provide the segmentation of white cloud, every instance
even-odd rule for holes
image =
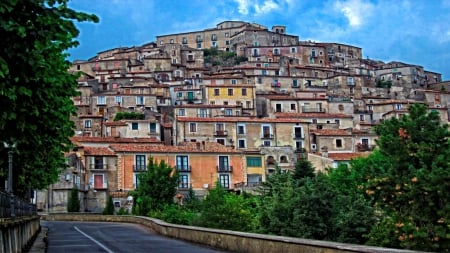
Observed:
[[[364,22],[367,17],[370,16],[374,8],[374,5],[368,2],[364,2],[361,0],[348,0],[346,1],[340,1],[335,3],[334,8],[342,13],[347,19],[351,27],[356,28],[360,27]]]
[[[247,0],[236,0],[234,1],[238,3],[238,12],[244,15],[247,15],[249,13],[249,9],[248,9],[250,4],[249,2],[251,1]]]
[[[255,14],[257,15],[266,14],[274,10],[278,9],[278,4],[271,0],[266,0],[268,1],[264,1],[261,5],[257,3],[257,4],[254,5],[255,10]]]

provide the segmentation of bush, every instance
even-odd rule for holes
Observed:
[[[108,196],[105,209],[103,210],[103,214],[106,215],[113,215],[114,213],[114,207],[113,200],[111,196]]]
[[[68,200],[67,211],[70,212],[79,212],[80,208],[80,202],[78,194],[78,189],[74,187],[71,191],[70,196],[69,194]]]

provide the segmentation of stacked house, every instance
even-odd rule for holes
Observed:
[[[74,150],[67,154],[68,165],[58,182],[38,198],[38,208],[53,211],[64,211],[68,193],[73,186],[79,189],[84,211],[98,212],[104,208],[107,197],[112,196],[117,207],[130,207],[132,199],[128,194],[139,185],[138,174],[146,171],[149,157],[157,161],[164,161],[179,172],[178,191],[182,196],[191,188],[201,197],[217,183],[232,191],[251,191],[275,171],[276,166],[285,171],[293,170],[298,159],[309,159],[318,171],[333,168],[354,158],[368,155],[375,147],[377,137],[372,128],[387,119],[404,115],[411,104],[420,103],[440,113],[442,122],[448,123],[450,99],[449,84],[441,81],[441,74],[425,70],[422,66],[398,62],[385,62],[362,58],[362,48],[338,43],[319,43],[299,40],[298,36],[286,34],[286,26],[273,26],[271,30],[259,24],[237,21],[225,21],[205,30],[157,36],[156,41],[136,47],[124,47],[107,50],[85,61],[75,61],[70,71],[81,74],[79,80],[80,95],[73,98],[79,114],[72,119],[75,123]],[[213,49],[235,57],[235,62],[205,57],[206,49]],[[141,118],[128,118],[117,120],[117,114],[140,114]]]

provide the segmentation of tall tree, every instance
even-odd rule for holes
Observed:
[[[296,164],[295,167],[292,177],[293,177],[293,179],[297,181],[299,185],[303,183],[306,178],[313,178],[315,175],[314,170],[315,172],[315,170],[311,162],[306,159],[299,159]]]
[[[367,174],[366,192],[373,201],[375,206],[381,209],[381,221],[371,235],[371,243],[382,246],[397,247],[419,250],[442,251],[449,251],[450,247],[450,147],[448,126],[440,123],[439,113],[433,111],[428,113],[426,105],[412,105],[409,110],[409,114],[399,119],[394,118],[386,121],[375,129],[379,137],[378,144],[380,152],[376,155],[381,157],[382,162],[379,167],[377,163],[368,163],[365,167],[366,172],[377,172],[372,174]]]
[[[147,172],[139,174],[138,178],[139,182],[138,186],[132,194],[136,200],[134,209],[136,214],[141,215],[148,215],[150,211],[162,210],[164,206],[172,204],[177,190],[178,180],[178,174],[176,170],[166,164],[164,160],[162,160],[158,163],[153,160],[150,156],[147,168]]]
[[[75,39],[79,33],[78,29],[74,26],[74,21],[98,21],[97,16],[78,12],[67,7],[68,0],[11,0],[0,2],[0,32],[2,36],[0,43],[0,107],[0,141],[16,145],[14,152],[14,186],[15,192],[24,196],[26,188],[44,188],[57,179],[58,171],[64,166],[64,159],[63,152],[69,148],[70,144],[69,137],[73,136],[73,124],[69,118],[76,110],[70,98],[76,95],[77,77],[69,73],[70,62],[66,59],[68,55],[66,50],[79,44]],[[5,165],[5,156],[0,157]]]

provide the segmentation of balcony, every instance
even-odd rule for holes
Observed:
[[[273,139],[274,137],[274,135],[269,133],[264,133],[261,138],[264,139]]]
[[[101,182],[99,183],[94,183],[94,184],[93,188],[96,189],[107,189],[108,187],[108,186],[107,182]]]
[[[306,149],[304,148],[296,148],[294,152],[297,153],[306,153]]]
[[[218,172],[232,172],[233,170],[233,166],[219,165],[217,166],[216,167]]]
[[[191,172],[191,166],[189,165],[176,165],[177,171],[182,172]]]
[[[302,112],[305,113],[325,113],[326,111],[325,109],[316,107],[307,107],[303,106],[302,108]]]
[[[228,134],[227,130],[219,130],[215,131],[215,132],[214,136],[228,136]]]
[[[359,143],[356,145],[356,149],[359,153],[360,152],[372,151],[374,149],[374,145],[370,145],[366,143]]]
[[[146,165],[133,165],[133,171],[146,171],[147,169]]]
[[[108,164],[90,164],[89,169],[92,171],[96,170],[94,171],[108,170]]]
[[[294,139],[304,139],[304,136],[300,133],[295,133],[293,136]]]
[[[354,112],[356,114],[373,114],[373,111],[371,110],[367,110],[355,109]]]
[[[210,114],[206,113],[201,113],[197,114],[197,117],[204,118],[209,118],[212,116]]]

